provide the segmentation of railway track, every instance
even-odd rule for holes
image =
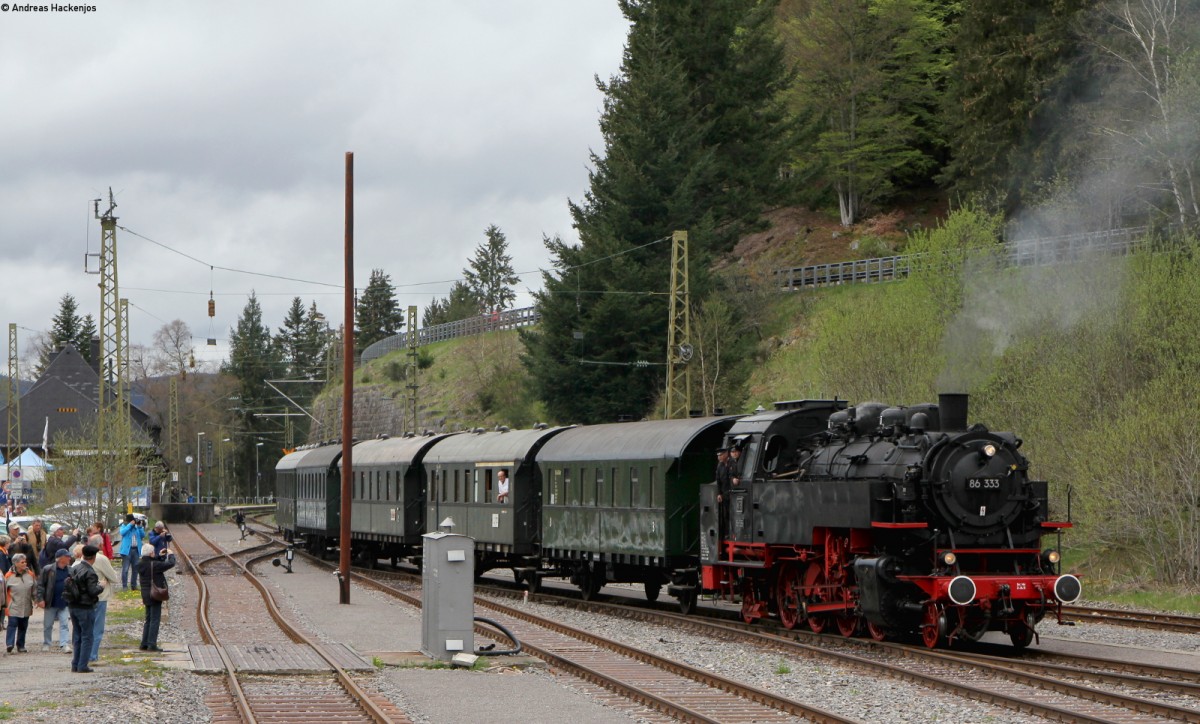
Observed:
[[[802,718],[810,721],[849,724],[855,720],[693,667],[541,617],[514,610],[509,606],[477,597],[475,607],[487,609],[487,617],[510,630],[518,630],[522,650],[546,661],[556,667],[675,720],[702,723],[739,721],[784,722]],[[422,605],[420,595],[403,590],[401,584],[411,585],[413,576],[407,573],[357,570],[352,573],[353,580],[418,608]],[[505,640],[504,636],[489,626],[476,624],[476,634],[490,639]],[[313,564],[333,568],[328,563],[304,554]]]
[[[1122,722],[1155,721],[1200,721],[1200,672],[1125,663],[1127,674],[1116,673],[1114,661],[1058,656],[1059,663],[947,651],[931,651],[923,647],[781,630],[774,633],[736,621],[719,621],[701,616],[687,616],[645,608],[567,598],[554,603],[667,627],[671,631],[687,630],[702,636],[738,640],[800,658],[815,659],[925,686],[952,694],[1059,721]],[[1181,699],[1188,702],[1188,707],[1163,699]],[[500,590],[505,598],[520,595]]]
[[[279,610],[269,590],[247,567],[248,563],[268,557],[278,551],[278,546],[270,543],[234,553],[225,552],[192,525],[182,537],[176,530],[176,550],[190,571],[199,592],[197,622],[204,641],[214,647],[224,667],[227,696],[209,700],[214,721],[238,721],[250,724],[261,722],[373,722],[384,723],[409,721],[394,705],[363,690],[338,661],[326,648],[289,623]],[[243,643],[249,630],[255,642],[284,640],[307,646],[332,669],[332,674],[316,672],[312,675],[280,675],[249,674],[235,666],[235,655],[224,641],[241,636]],[[260,612],[251,622],[246,617],[255,607],[246,606],[245,594],[232,593],[227,581],[221,583],[222,592],[217,605],[235,604],[242,615],[223,615],[215,620],[209,614],[214,602],[209,583],[223,578],[233,580],[238,577],[246,579],[257,589],[276,627],[265,626]],[[195,549],[197,544],[206,545],[214,553],[204,558],[191,559],[184,547]],[[237,557],[247,557],[247,563],[240,562]]]
[[[534,600],[553,600],[555,604],[625,617],[709,636],[739,639],[794,656],[819,659],[879,675],[910,682],[956,695],[1059,721],[1118,722],[1162,721],[1167,720],[1200,722],[1200,672],[1085,657],[1052,656],[1034,650],[1019,658],[1011,658],[1011,649],[1004,649],[1006,656],[954,651],[937,651],[897,644],[880,644],[868,639],[848,639],[780,629],[774,633],[736,621],[717,621],[700,616],[684,616],[644,605],[630,607],[569,597],[558,597],[545,592],[534,595]],[[512,615],[525,615],[510,605],[478,598],[476,603]],[[506,598],[524,597],[524,591],[495,586],[488,593]],[[387,574],[371,571],[370,576],[398,576],[412,578],[411,573]],[[410,596],[410,602],[419,605],[419,600]]]
[[[1185,633],[1200,634],[1200,617],[1169,614],[1146,611],[1129,611],[1098,607],[1082,606],[1063,606],[1064,618],[1074,621],[1100,623],[1142,628],[1173,631]]]

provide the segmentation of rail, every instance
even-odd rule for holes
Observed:
[[[378,724],[391,724],[391,718],[325,650],[318,642],[290,624],[279,608],[272,593],[246,565],[235,559],[231,553],[223,550],[207,537],[193,524],[188,523],[189,528],[201,541],[215,552],[215,556],[195,563],[178,547],[192,573],[194,580],[201,591],[201,603],[196,616],[204,635],[216,649],[227,670],[227,679],[235,693],[238,708],[244,721],[253,724],[257,721],[247,697],[239,682],[235,668],[217,637],[207,616],[207,602],[209,597],[200,566],[216,560],[229,560],[259,592],[267,608],[267,612],[284,633],[295,642],[307,645],[332,668],[335,679],[370,719]],[[243,553],[275,545],[268,543],[241,551]],[[267,556],[258,556],[256,560]]]
[[[1009,241],[1004,244],[1006,255],[1011,266],[1031,267],[1073,262],[1091,255],[1129,254],[1142,244],[1148,232],[1148,227],[1140,226],[1074,234]],[[774,285],[781,291],[858,283],[875,283],[907,277],[923,255],[892,256],[779,269],[773,272]],[[472,317],[452,322],[426,327],[417,331],[417,346],[493,331],[532,326],[541,319],[536,307],[526,307]],[[400,333],[371,344],[362,352],[360,362],[365,363],[394,351],[407,348],[409,343],[409,333]]]

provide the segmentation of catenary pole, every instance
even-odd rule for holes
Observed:
[[[341,604],[350,604],[351,499],[353,424],[354,318],[353,237],[353,152],[347,152],[345,158],[345,262],[343,358],[342,462],[340,501],[340,552],[339,571]]]

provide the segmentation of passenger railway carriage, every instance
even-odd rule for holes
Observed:
[[[425,526],[425,509],[426,493],[423,461],[426,453],[448,435],[440,434],[366,440],[355,445],[352,459],[353,477],[351,485],[351,527],[354,543],[354,556],[365,564],[373,567],[379,558],[390,558],[394,564],[398,559],[420,553]]]
[[[492,568],[507,567],[523,570],[536,569],[540,548],[541,473],[535,462],[536,455],[547,442],[568,428],[545,428],[537,429],[469,432],[453,435],[439,441],[423,458],[427,483],[426,528],[431,532],[439,529],[448,517],[454,524],[451,532],[474,537],[476,548],[476,573],[480,574]],[[497,473],[505,470],[510,483],[509,501],[498,501]]]
[[[698,494],[700,482],[712,479],[715,450],[736,417],[677,419],[597,425],[570,429],[550,440],[537,456],[542,482],[542,556],[548,567],[547,574],[569,577],[589,599],[607,582],[643,583],[648,599],[655,600],[663,585],[675,586],[675,594],[694,601],[699,534]]]

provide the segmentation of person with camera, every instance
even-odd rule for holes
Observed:
[[[138,586],[137,569],[142,545],[145,538],[145,521],[137,518],[131,513],[125,515],[125,522],[118,528],[121,537],[119,550],[122,559],[121,576],[122,585],[125,590],[129,590]]]
[[[153,530],[149,535],[148,541],[153,547],[155,551],[160,551],[166,548],[173,539],[162,520],[155,523]]]
[[[152,543],[145,543],[141,550],[142,555],[138,568],[141,595],[145,609],[145,615],[141,640],[139,648],[144,651],[162,651],[157,642],[163,601],[167,600],[168,584],[164,572],[175,566],[175,557],[166,546],[156,550]],[[164,532],[164,537],[171,537]]]

